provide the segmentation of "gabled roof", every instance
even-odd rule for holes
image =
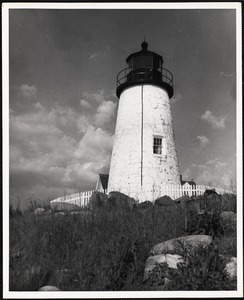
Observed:
[[[108,184],[108,180],[109,176],[108,174],[99,174],[99,176],[103,189],[107,189]]]
[[[192,181],[181,181],[181,185],[183,185],[187,183],[192,186],[197,184],[195,182],[191,180]]]

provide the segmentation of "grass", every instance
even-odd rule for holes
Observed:
[[[45,218],[31,214],[10,218],[10,291],[33,291],[45,284],[45,275],[52,270],[63,269],[72,269],[78,279],[75,283],[71,282],[61,286],[62,290],[91,291],[122,291],[145,290],[149,288],[142,284],[145,262],[149,255],[150,249],[156,244],[169,239],[190,234],[185,229],[185,212],[180,205],[175,208],[154,206],[145,209],[129,212],[114,210],[99,210],[94,215],[83,217],[76,215],[70,215]],[[206,223],[217,222],[218,229],[211,232],[216,238],[216,243],[225,254],[236,257],[236,244],[230,242],[227,248],[222,241],[227,238],[232,239],[236,237],[236,228],[227,229],[213,218],[203,221]],[[194,289],[201,286],[192,286],[189,282],[184,286],[185,275],[196,282],[196,277],[201,274],[189,275],[190,270],[195,270],[197,262],[205,253],[193,253],[190,267],[182,266],[175,283],[169,289]],[[229,286],[228,279],[224,274],[220,259],[214,273],[209,269],[205,287],[217,290]],[[191,213],[192,220],[197,217],[197,213],[192,208]],[[205,260],[200,259],[202,263],[199,268],[207,268],[204,264]],[[203,225],[198,225],[197,231]],[[211,276],[215,276],[213,281]]]

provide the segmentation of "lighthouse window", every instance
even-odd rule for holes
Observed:
[[[158,137],[154,137],[153,152],[155,154],[162,154],[162,138]]]

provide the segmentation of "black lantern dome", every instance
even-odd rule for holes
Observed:
[[[162,56],[148,50],[148,44],[145,40],[141,45],[142,48],[141,51],[134,53],[128,56],[126,60],[127,68],[120,71],[117,77],[117,86],[116,93],[119,98],[123,90],[128,87],[139,84],[153,84],[160,87],[164,88],[167,92],[170,99],[173,95],[173,76],[169,70],[162,68],[163,62]]]

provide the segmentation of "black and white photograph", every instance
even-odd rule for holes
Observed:
[[[3,96],[2,100],[3,140],[3,298],[98,298],[243,297],[243,205],[242,174],[242,30],[240,2],[134,3],[19,3],[2,3],[2,71]]]

